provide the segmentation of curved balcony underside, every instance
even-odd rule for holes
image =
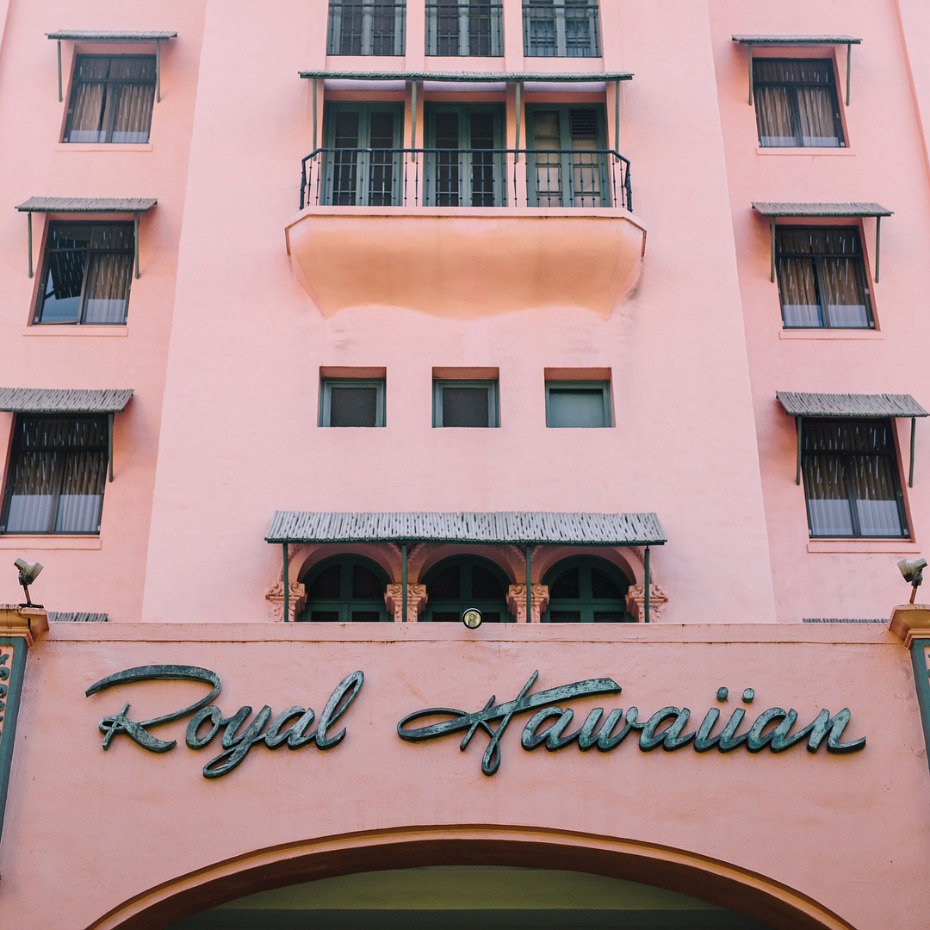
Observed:
[[[607,318],[637,281],[644,253],[646,229],[623,208],[448,208],[350,207],[310,206],[299,214],[285,229],[291,264],[298,281],[325,317],[352,307],[395,306],[447,317],[470,318],[541,307],[581,307]]]

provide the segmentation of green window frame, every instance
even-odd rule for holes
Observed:
[[[144,144],[149,142],[156,85],[156,59],[154,55],[128,56],[77,55],[63,139],[65,143],[97,143]]]
[[[325,378],[321,381],[320,404],[320,426],[336,428],[364,428],[385,426],[385,379]]]
[[[503,3],[489,0],[426,0],[426,56],[438,56],[499,57],[503,55],[503,34],[502,19]]]
[[[48,229],[33,325],[120,325],[126,322],[135,250],[134,228],[132,223],[50,222]]]
[[[600,57],[600,50],[598,19],[599,13],[597,0],[523,0],[524,54],[528,57]]]
[[[627,612],[625,597],[630,585],[629,579],[614,565],[606,560],[595,557],[577,556],[560,561],[547,572],[542,582],[549,587],[549,605],[541,621],[545,623],[602,623],[635,622],[634,618]]]
[[[433,428],[499,428],[498,385],[497,380],[434,380],[433,411]]]
[[[390,579],[381,567],[372,560],[359,556],[335,556],[319,562],[308,571],[303,578],[307,599],[305,607],[297,619],[306,622],[390,622],[385,604],[385,592]]]
[[[391,2],[387,0],[329,0],[329,15],[327,54],[342,56],[400,56],[405,54],[405,25],[406,3],[402,0]]]
[[[426,587],[428,599],[422,622],[460,622],[462,613],[465,609],[474,607],[481,611],[483,623],[514,622],[508,610],[506,598],[510,582],[505,573],[493,561],[477,556],[455,556],[439,562],[424,575],[423,582]]]
[[[401,150],[404,113],[402,104],[352,103],[333,103],[326,108],[324,127],[325,144],[323,178],[324,189],[322,202],[327,205],[358,206],[400,206],[403,193],[403,155]]]
[[[788,329],[822,328],[845,329],[871,329],[875,326],[871,303],[869,285],[859,230],[853,226],[837,226],[821,227],[775,225],[775,246],[778,289],[784,327]]]
[[[459,206],[482,207],[506,205],[506,170],[504,146],[504,108],[498,104],[436,104],[425,105],[427,151],[424,202],[427,206]]]
[[[608,428],[612,426],[610,395],[610,385],[608,381],[546,381],[546,424],[548,428]]]
[[[530,207],[606,207],[611,205],[610,179],[608,162],[609,152],[606,141],[606,115],[603,105],[536,104],[526,107],[528,156],[527,163],[528,202]]]

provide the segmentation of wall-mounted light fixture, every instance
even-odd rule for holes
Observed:
[[[19,573],[19,582],[25,593],[27,603],[23,606],[36,607],[40,607],[43,605],[36,605],[31,602],[29,591],[29,587],[36,579],[43,569],[43,565],[38,562],[32,563],[28,562],[21,558],[17,558],[14,563]]]
[[[468,628],[473,630],[479,627],[482,622],[482,615],[480,609],[473,607],[469,607],[464,610],[462,614],[462,623]]]
[[[909,603],[913,605],[918,587],[923,580],[922,570],[927,567],[928,563],[927,559],[923,558],[920,558],[910,561],[903,559],[897,562],[898,567],[906,581],[912,585],[912,590]]]

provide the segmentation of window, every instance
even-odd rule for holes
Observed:
[[[599,623],[634,622],[634,618],[627,612],[625,596],[629,587],[629,581],[615,566],[603,559],[581,557],[564,560],[552,568],[542,581],[549,586],[549,607],[541,621],[550,623],[579,622]]]
[[[329,22],[328,55],[351,55],[398,56],[404,54],[405,2],[373,2],[369,0],[331,0],[329,8]]]
[[[389,620],[385,605],[385,593],[388,577],[374,561],[360,557],[337,557],[320,563],[303,578],[307,598],[306,605],[298,620],[317,622],[378,622]]]
[[[904,537],[908,536],[891,420],[885,419],[832,419],[804,418],[802,422],[802,469],[811,537]]]
[[[598,4],[589,0],[524,0],[523,11],[525,55],[532,57],[598,57],[600,53],[598,34]]]
[[[757,58],[753,62],[753,79],[756,114],[760,145],[764,147],[840,147],[845,145],[832,61],[825,59],[806,60]]]
[[[385,423],[385,383],[383,379],[323,379],[321,387],[320,425],[324,427],[383,427]]]
[[[65,223],[53,222],[49,224],[43,271],[34,322],[38,324],[123,324],[126,320],[134,253],[134,236],[132,223]]]
[[[609,383],[604,381],[546,381],[546,426],[552,428],[576,427],[581,428],[600,428],[612,426],[610,405]]]
[[[441,562],[428,572],[424,578],[428,597],[426,611],[423,618],[425,622],[460,622],[463,611],[471,606],[481,610],[483,623],[511,622],[506,603],[509,580],[496,565],[488,560],[474,557],[457,557]]]
[[[108,420],[106,416],[20,416],[16,417],[3,514],[3,532],[37,534],[95,534],[99,532],[108,457]]]
[[[540,106],[527,108],[527,138],[531,148],[527,165],[530,206],[555,207],[598,207],[610,205],[603,107]]]
[[[324,162],[325,182],[325,203],[330,205],[389,206],[400,205],[402,169],[401,134],[403,123],[403,111],[400,106],[371,104],[331,106],[327,113],[326,136],[326,152]]]
[[[426,205],[439,206],[499,206],[504,204],[506,195],[503,141],[503,112],[501,106],[463,105],[434,105],[427,108],[427,145],[433,150],[427,154]]]
[[[441,0],[433,2],[426,3],[427,55],[487,57],[502,55],[502,3],[488,0]]]
[[[499,427],[497,388],[497,382],[490,380],[435,380],[434,388],[433,427]]]
[[[149,139],[156,80],[156,56],[97,56],[81,55],[77,57],[64,137],[64,143],[147,143]]]
[[[835,328],[858,329],[874,327],[859,232],[855,227],[776,227],[776,251],[778,286],[785,328]]]

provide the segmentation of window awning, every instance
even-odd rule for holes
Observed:
[[[617,513],[613,514],[534,512],[460,512],[450,513],[416,512],[367,513],[278,511],[274,516],[265,538],[268,543],[347,542],[460,542],[482,544],[641,546],[665,544],[666,540],[656,513]]]
[[[619,83],[634,78],[631,72],[491,72],[373,71],[343,71],[324,69],[298,72],[300,78],[312,80],[313,132],[313,150],[317,150],[317,97],[316,88],[318,80],[344,80],[368,82],[377,81],[393,81],[412,82],[411,148],[415,147],[417,88],[419,82],[460,83],[513,83],[516,87],[516,123],[515,130],[516,148],[520,148],[520,130],[522,90],[526,83],[615,83],[617,90],[615,97],[615,149],[619,149]]]
[[[28,273],[30,278],[34,276],[33,254],[32,213],[99,213],[132,214],[134,219],[134,273],[136,278],[140,277],[139,254],[139,215],[152,209],[157,203],[157,198],[74,197],[50,197],[34,196],[14,208],[18,211],[27,213]]]
[[[845,202],[839,203],[817,202],[752,202],[752,208],[763,216],[769,218],[771,234],[771,281],[775,282],[775,225],[778,218],[855,218],[874,217],[876,221],[875,266],[874,281],[878,283],[880,274],[880,218],[893,215],[893,211],[875,202]]]
[[[45,34],[49,39],[57,41],[58,80],[58,101],[63,102],[62,78],[61,41],[70,41],[126,43],[154,43],[156,48],[156,98],[160,103],[160,52],[161,42],[176,38],[178,34],[176,31],[136,31],[114,30],[61,30]]]
[[[108,414],[108,480],[113,481],[113,415],[124,410],[133,394],[133,389],[73,389],[0,387],[0,411],[24,414]]]
[[[830,45],[845,45],[847,49],[846,106],[850,106],[851,47],[862,43],[861,38],[844,35],[786,35],[732,35],[732,42],[748,46],[749,55],[749,104],[752,105],[754,88],[752,58],[752,50],[754,46],[767,47],[812,47]]]
[[[798,434],[798,446],[796,483],[800,484],[801,470],[802,418],[846,417],[851,418],[911,418],[911,426],[909,475],[908,484],[913,487],[916,418],[930,415],[910,394],[835,394],[776,391],[776,397],[788,415],[795,417]]]

